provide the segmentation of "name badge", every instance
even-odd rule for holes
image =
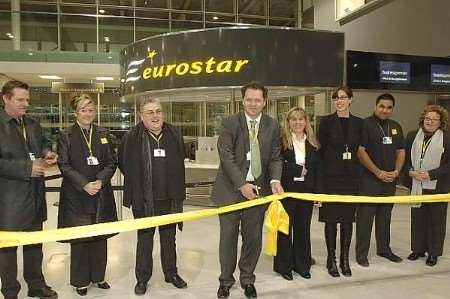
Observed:
[[[87,164],[90,166],[94,166],[99,165],[99,162],[97,158],[93,156],[89,156],[88,158],[87,156]]]
[[[250,161],[251,159],[251,154],[252,153],[248,152],[246,158],[247,156],[247,160]]]
[[[392,137],[388,136],[384,136],[386,137],[383,137],[383,144],[392,144]]]
[[[29,156],[31,161],[32,161],[36,160],[34,153],[31,153],[30,151]]]
[[[295,182],[304,181],[305,179],[304,175],[303,177],[293,177],[293,181]]]
[[[165,150],[163,149],[154,149],[154,157],[166,157]]]
[[[351,152],[344,152],[342,156],[342,159],[345,160],[351,160]]]
[[[106,138],[101,138],[100,141],[101,139],[101,144],[108,144],[108,139]]]

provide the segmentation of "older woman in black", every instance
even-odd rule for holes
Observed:
[[[406,163],[404,169],[409,179],[407,183],[411,188],[411,195],[450,193],[450,135],[447,131],[449,118],[448,112],[443,107],[436,105],[430,105],[425,107],[419,119],[419,129],[408,133],[406,140]],[[411,208],[411,245],[412,253],[408,256],[408,260],[416,260],[428,253],[426,264],[433,267],[437,262],[438,256],[442,255],[446,232],[447,202],[438,203],[426,203],[415,205]]]
[[[341,86],[331,95],[336,109],[335,113],[326,116],[321,120],[318,132],[318,138],[321,145],[321,155],[324,166],[324,192],[328,194],[355,195],[358,193],[358,182],[361,169],[356,155],[362,127],[362,119],[351,114],[350,109],[353,95],[352,91],[349,87]],[[337,225],[340,222],[340,268],[344,276],[351,276],[352,274],[349,263],[349,251],[352,235],[352,224],[355,220],[355,207],[353,204],[341,203],[324,203],[320,209],[319,216],[319,221],[325,222],[325,237],[327,249],[327,265],[328,273],[333,277],[339,277],[335,254],[336,247]]]
[[[283,169],[281,184],[286,192],[314,192],[319,191],[321,181],[319,176],[320,163],[318,151],[319,146],[307,116],[303,108],[295,107],[288,111],[284,121],[284,127],[282,133],[282,147]],[[274,271],[282,275],[282,277],[288,280],[293,280],[292,271],[299,273],[303,278],[308,279],[312,276],[310,274],[311,260],[311,249],[310,228],[313,206],[312,202],[287,198],[281,202],[289,215],[290,221],[290,230],[289,235],[278,234],[277,247],[277,254],[274,259]]]
[[[117,220],[116,206],[110,181],[116,169],[116,156],[110,141],[109,132],[105,129],[93,124],[96,114],[96,108],[94,103],[88,95],[82,95],[73,98],[71,105],[76,117],[76,123],[71,127],[60,134],[58,140],[58,164],[63,177],[60,199],[58,219],[58,227],[69,227],[115,221]],[[95,283],[99,288],[106,289],[110,288],[109,284],[104,280],[107,261],[107,235],[92,238],[71,240],[70,282],[76,289],[77,293],[82,296],[87,295],[87,289],[90,283]]]

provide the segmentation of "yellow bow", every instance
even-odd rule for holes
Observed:
[[[289,216],[283,206],[280,200],[276,199],[271,202],[266,212],[265,223],[265,227],[267,228],[265,244],[264,249],[265,254],[271,256],[276,256],[277,252],[277,236],[279,231],[287,235],[289,234]]]

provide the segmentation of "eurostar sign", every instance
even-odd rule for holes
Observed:
[[[168,77],[171,75],[181,76],[196,75],[218,73],[238,73],[248,65],[250,61],[247,59],[240,59],[234,60],[230,59],[218,60],[214,57],[211,57],[205,61],[197,61],[174,63],[163,65],[157,65],[153,66],[153,59],[159,52],[152,50],[148,52],[147,58],[151,61],[151,66],[145,67],[142,72],[142,77],[144,80]]]

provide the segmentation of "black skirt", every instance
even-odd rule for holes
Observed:
[[[350,223],[355,221],[355,212],[357,204],[345,203],[323,203],[319,211],[319,222],[344,223]],[[358,195],[358,181],[354,179],[344,178],[337,178],[333,179],[326,179],[326,194],[349,195]]]

